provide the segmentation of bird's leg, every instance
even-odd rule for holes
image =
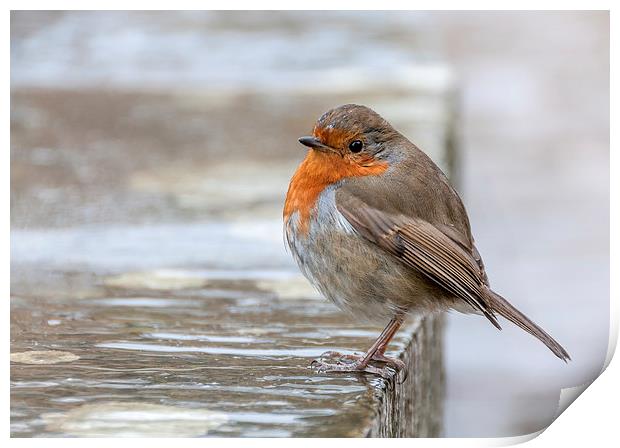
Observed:
[[[405,369],[405,363],[399,359],[386,356],[385,352],[389,343],[398,330],[402,324],[404,317],[403,315],[400,315],[400,319],[398,319],[396,324],[393,328],[391,333],[376,350],[371,359],[373,361],[383,362],[392,367],[398,371]]]
[[[389,376],[384,368],[380,368],[370,365],[370,361],[376,361],[383,362],[397,370],[403,369],[405,366],[403,362],[397,359],[386,357],[384,353],[390,341],[401,326],[404,319],[404,313],[399,313],[391,320],[367,352],[363,356],[353,355],[345,355],[335,352],[326,352],[320,358],[313,361],[311,367],[320,372],[363,372],[374,373],[384,377]],[[324,357],[336,357],[340,358],[334,363],[323,361]],[[343,362],[344,359],[351,360],[351,362]]]

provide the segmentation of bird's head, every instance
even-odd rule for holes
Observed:
[[[285,223],[295,212],[299,212],[299,229],[303,233],[308,231],[311,212],[320,194],[330,185],[352,178],[383,175],[398,157],[401,135],[383,118],[367,107],[351,104],[332,109],[321,116],[314,127],[311,136],[301,137],[298,141],[311,149],[291,179],[284,209]]]
[[[325,158],[326,162],[335,155],[341,158],[343,162],[365,167],[381,162],[384,163],[388,161],[392,151],[389,143],[400,136],[385,119],[368,107],[352,104],[347,104],[330,110],[321,116],[315,125],[311,136],[300,137],[299,142],[315,151],[332,157]]]

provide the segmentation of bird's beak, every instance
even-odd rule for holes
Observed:
[[[324,152],[333,151],[332,148],[324,144],[316,138],[312,136],[305,136],[298,139],[301,144],[310,148],[318,150]]]

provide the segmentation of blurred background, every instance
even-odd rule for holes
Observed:
[[[295,139],[308,133],[322,112],[346,101],[374,107],[451,172],[469,212],[476,241],[494,288],[557,338],[569,351],[574,361],[564,366],[534,339],[507,324],[502,334],[480,319],[455,314],[448,317],[444,353],[447,386],[443,424],[445,436],[511,436],[539,430],[557,411],[558,389],[590,382],[601,371],[607,350],[609,319],[609,15],[601,12],[13,12],[11,16],[11,264],[12,298],[35,297],[41,307],[50,296],[90,296],[93,275],[184,265],[295,269],[281,241],[281,207],[289,178],[304,154]]]

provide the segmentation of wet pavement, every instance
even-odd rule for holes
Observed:
[[[411,376],[402,384],[364,375],[318,375],[309,370],[310,361],[330,349],[352,354],[354,347],[365,347],[379,329],[347,323],[333,306],[319,297],[295,272],[273,271],[216,271],[168,270],[94,279],[92,291],[81,290],[81,297],[56,294],[53,299],[27,294],[12,297],[12,369],[11,432],[13,437],[56,436],[364,436],[375,431],[403,431],[402,426],[388,423],[396,408],[382,409],[390,395],[408,395],[402,390],[412,390],[423,409],[418,409],[407,433],[432,434],[439,430],[440,409],[432,407],[441,397],[441,383],[429,376],[441,371],[441,359],[435,359],[430,367],[425,352],[442,339],[432,338],[434,324],[412,321],[392,344],[392,353],[398,356],[411,349],[417,356],[407,362],[420,373]]]

